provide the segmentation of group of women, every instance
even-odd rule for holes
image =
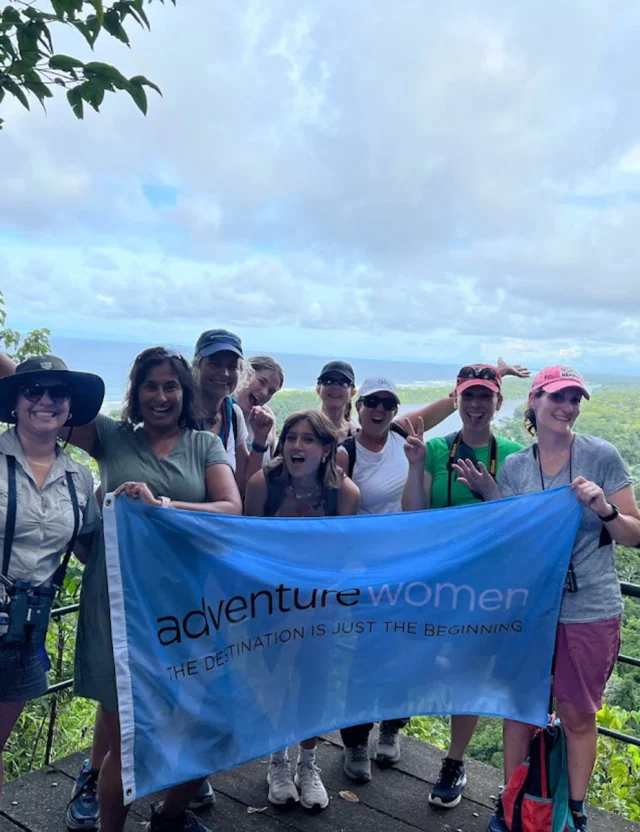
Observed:
[[[272,357],[258,356],[245,361],[240,338],[222,329],[204,332],[196,343],[193,361],[160,346],[142,351],[133,364],[120,420],[100,414],[105,385],[96,375],[71,371],[55,356],[32,358],[18,366],[0,354],[0,419],[12,426],[0,436],[0,533],[3,543],[3,567],[0,582],[0,752],[27,701],[45,693],[47,660],[40,626],[19,619],[20,599],[44,611],[60,583],[72,549],[85,562],[75,663],[75,693],[99,702],[91,754],[76,781],[67,812],[68,828],[123,832],[127,811],[122,796],[118,705],[113,658],[103,536],[90,473],[70,458],[59,440],[83,449],[99,463],[101,495],[112,491],[160,507],[217,513],[283,517],[376,514],[456,506],[570,484],[586,508],[575,542],[558,628],[552,692],[566,733],[573,817],[577,831],[586,830],[585,795],[595,759],[595,715],[618,652],[622,604],[615,570],[613,541],[636,546],[640,541],[640,517],[627,470],[613,445],[572,431],[588,390],[579,374],[567,367],[546,367],[533,380],[525,419],[536,442],[528,449],[493,434],[490,423],[502,404],[503,375],[529,375],[524,368],[476,363],[460,368],[452,394],[398,420],[399,394],[391,379],[367,378],[357,391],[353,367],[342,360],[324,365],[316,381],[321,408],[290,414],[276,439],[275,418],[267,403],[285,382],[282,368]],[[280,805],[300,803],[307,809],[324,809],[329,801],[315,758],[316,737],[300,742],[295,768],[286,749],[271,755],[267,776],[269,801]],[[209,832],[194,811],[215,801],[207,779],[170,788],[152,811],[147,831]],[[466,781],[464,756],[478,717],[452,716],[450,747],[428,800],[448,809],[459,804]],[[343,728],[345,775],[362,784],[372,779],[368,724]],[[504,721],[504,764],[507,778],[526,757],[532,727]],[[400,760],[399,732],[411,715],[381,723],[374,757],[382,768]],[[463,428],[446,437],[424,441],[423,434],[458,408]],[[499,801],[488,830],[506,830]]]

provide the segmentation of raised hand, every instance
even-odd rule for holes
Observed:
[[[416,429],[409,419],[405,419],[399,420],[399,424],[407,431],[408,435],[405,441],[404,450],[410,466],[417,466],[424,467],[426,459],[426,446],[424,440],[424,422],[421,416],[416,419]]]
[[[487,500],[498,499],[500,496],[495,482],[486,467],[482,462],[478,462],[478,468],[471,460],[465,459],[460,459],[451,465],[458,475],[458,481],[463,483],[472,491],[476,492],[482,496],[483,500]]]
[[[275,416],[273,412],[269,407],[263,406],[254,406],[249,416],[249,425],[254,435],[254,441],[260,445],[266,445],[271,432],[275,426]]]
[[[122,484],[114,491],[114,495],[117,497],[124,493],[129,497],[133,499],[139,499],[146,504],[156,506],[162,506],[162,501],[154,496],[146,483],[129,481]]]
[[[503,358],[499,357],[498,359],[497,366],[502,377],[510,375],[520,378],[525,378],[530,377],[531,373],[526,367],[517,364],[513,365],[508,364]]]

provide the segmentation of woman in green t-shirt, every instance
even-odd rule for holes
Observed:
[[[454,400],[462,421],[462,429],[448,436],[429,439],[425,446],[421,435],[416,431],[408,438],[406,451],[410,466],[402,503],[404,511],[465,505],[483,501],[459,480],[452,466],[459,459],[469,459],[476,463],[483,463],[495,479],[501,464],[506,457],[522,449],[520,444],[494,435],[491,429],[492,419],[503,403],[501,388],[502,377],[497,367],[485,364],[473,364],[460,368],[456,382]],[[451,741],[447,755],[443,761],[439,777],[429,797],[430,804],[451,809],[460,803],[466,780],[464,754],[476,728],[478,717],[470,715],[453,715],[451,721]]]

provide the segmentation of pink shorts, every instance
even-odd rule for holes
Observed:
[[[557,700],[564,700],[573,705],[576,709],[585,713],[596,713],[602,708],[602,698],[607,682],[613,671],[620,648],[621,617],[588,623],[560,623],[557,630],[553,685],[553,694]]]

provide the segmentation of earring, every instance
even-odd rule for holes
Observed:
[[[70,412],[68,416],[67,422],[66,423],[68,424],[72,418],[73,414]]]
[[[13,409],[10,414],[13,419],[17,418],[17,411],[14,409]]]

